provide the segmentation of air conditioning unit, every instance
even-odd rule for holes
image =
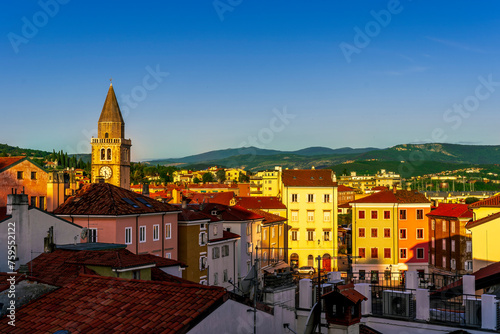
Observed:
[[[382,302],[383,302],[383,311],[384,315],[407,317],[411,316],[410,315],[410,309],[411,293],[409,292],[402,291],[384,290]]]
[[[464,295],[465,307],[465,320],[467,325],[477,326],[481,325],[481,300],[480,300],[473,298],[468,298]]]

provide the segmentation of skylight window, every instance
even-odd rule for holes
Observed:
[[[137,197],[136,199],[143,204],[150,208],[152,208],[152,205],[143,198]]]
[[[139,207],[135,202],[128,198],[122,198],[125,202],[129,204],[133,207],[135,208],[139,208]]]

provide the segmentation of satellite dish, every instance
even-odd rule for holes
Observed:
[[[88,229],[87,227],[83,227],[81,233],[81,239],[86,239],[88,234]]]
[[[304,333],[307,334],[312,334],[317,326],[319,325],[318,320],[319,318],[320,320],[320,303],[316,302],[312,309],[311,310],[306,322],[306,325]]]

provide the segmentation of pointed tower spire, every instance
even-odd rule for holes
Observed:
[[[113,86],[111,82],[107,95],[98,123],[98,138],[124,138],[124,125],[125,125],[116,97]]]

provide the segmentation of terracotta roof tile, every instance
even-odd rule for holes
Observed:
[[[174,207],[168,204],[160,202],[129,190],[105,183],[86,184],[76,195],[69,198],[58,208],[53,213],[57,215],[108,215],[113,216],[146,213],[165,212],[177,211]]]
[[[500,194],[480,201],[478,201],[469,205],[470,208],[489,207],[500,207]]]
[[[344,185],[338,185],[338,192],[351,192],[355,191],[355,189]]]
[[[246,197],[240,196],[235,198],[237,204],[247,209],[286,209],[286,206],[276,197],[272,196],[266,197],[268,196],[256,196]]]
[[[233,192],[220,192],[216,193],[194,193],[189,197],[192,199],[192,203],[197,203],[199,204],[203,202],[206,203],[215,203],[220,204],[229,205],[231,200],[234,198],[235,193]]]
[[[218,204],[209,203],[204,205],[201,211],[208,214],[212,214],[213,211],[216,210],[220,218],[225,221],[242,221],[263,219],[264,217],[248,210],[238,205],[233,206],[229,206]]]
[[[282,217],[278,215],[273,214],[262,210],[256,209],[249,209],[249,211],[251,211],[259,215],[264,217],[264,219],[263,223],[265,224],[269,224],[278,222],[282,222],[287,221],[287,218]]]
[[[67,330],[71,332],[94,333],[167,333],[186,332],[218,306],[223,303],[226,293],[223,288],[203,286],[198,284],[190,284],[137,280],[129,280],[96,276],[82,275],[72,283],[45,295],[21,308],[16,310],[16,327],[8,326],[9,319],[4,317],[0,322],[0,332],[18,333],[37,332],[53,333],[59,330]],[[163,303],[164,307],[157,307]]]
[[[282,173],[282,179],[284,186],[291,187],[332,187],[336,186],[336,182],[333,182],[333,171],[329,169],[310,169],[306,170],[284,170]]]
[[[27,157],[22,156],[18,156],[16,157],[0,157],[0,172],[1,172],[9,168],[10,168],[10,166],[18,162],[20,162],[20,160],[27,159]]]
[[[350,202],[351,204],[354,203],[431,203],[423,194],[416,191],[398,190],[395,194],[393,191],[384,191],[378,192],[366,197]]]
[[[444,203],[440,203],[438,207],[426,215],[429,216],[439,216],[443,217],[464,218],[473,218],[473,211],[469,209],[467,204]]]

